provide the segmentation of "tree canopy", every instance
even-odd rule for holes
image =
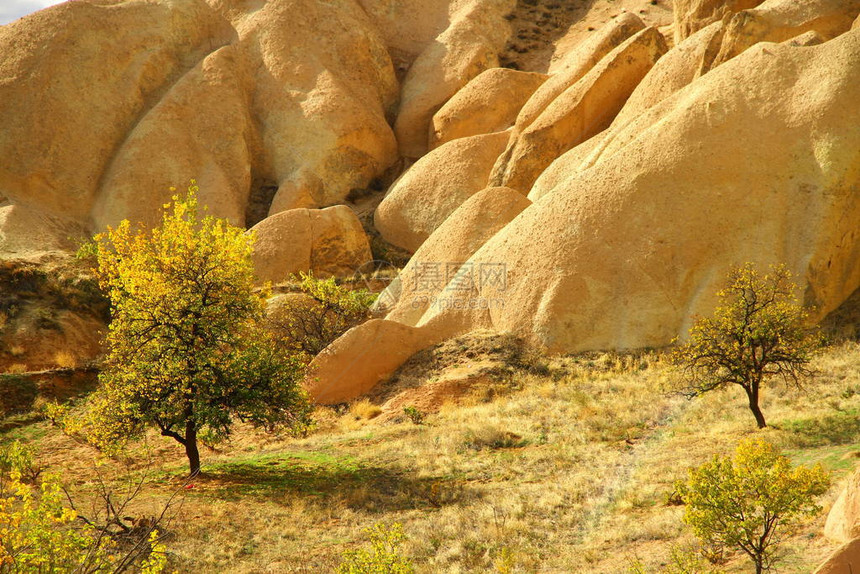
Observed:
[[[719,304],[712,317],[699,318],[691,328],[689,342],[676,350],[673,360],[682,367],[686,378],[684,392],[691,397],[733,384],[739,385],[747,394],[749,407],[755,418],[759,428],[766,427],[766,421],[759,405],[761,383],[771,378],[778,377],[791,384],[800,384],[803,378],[810,374],[809,364],[814,352],[822,344],[818,331],[807,326],[807,314],[797,300],[790,272],[783,266],[772,267],[770,274],[760,275],[751,264],[730,271],[727,288],[719,292]]]
[[[252,236],[223,220],[198,214],[197,187],[193,183],[185,197],[173,196],[173,203],[166,205],[161,225],[151,230],[133,229],[128,220],[95,237],[96,276],[111,300],[112,318],[106,340],[108,351],[97,392],[91,397],[84,424],[89,440],[102,448],[114,450],[152,425],[184,446],[192,475],[200,471],[198,438],[216,441],[229,435],[234,418],[269,428],[285,426],[297,431],[309,423],[310,406],[299,383],[303,374],[303,363],[278,346],[263,327],[265,293],[253,289]]]
[[[775,552],[786,529],[802,518],[814,515],[822,509],[815,502],[815,498],[825,493],[829,486],[829,476],[818,466],[811,468],[800,466],[796,467],[772,445],[760,439],[746,439],[739,444],[733,456],[716,456],[709,462],[697,468],[690,469],[688,479],[675,485],[686,506],[684,519],[692,528],[697,537],[708,546],[742,551],[753,561],[757,574],[769,569],[775,558]]]

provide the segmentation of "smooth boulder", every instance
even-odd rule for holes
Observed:
[[[485,134],[505,130],[513,125],[519,112],[524,104],[549,76],[543,74],[524,72],[503,68],[493,68],[480,74],[460,90],[433,116],[430,132],[430,150],[457,138]]]
[[[386,241],[414,253],[428,237],[467,199],[484,188],[495,161],[506,145],[509,135],[506,131],[454,140],[434,150],[417,162],[394,184],[376,210],[373,223]]]
[[[368,239],[357,216],[346,206],[340,205],[324,209],[298,209],[282,212],[264,219],[250,230],[256,237],[253,256],[257,280],[261,283],[267,281],[278,282],[287,280],[291,274],[310,271],[321,277],[351,275],[360,267],[372,259]]]

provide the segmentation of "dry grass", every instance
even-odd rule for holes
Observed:
[[[680,520],[681,507],[666,504],[676,479],[717,452],[729,453],[741,437],[760,432],[783,447],[799,463],[822,462],[836,480],[824,503],[827,508],[838,493],[841,478],[854,466],[860,445],[860,345],[848,344],[830,349],[818,362],[819,375],[802,391],[777,385],[766,390],[762,407],[772,427],[758,432],[739,392],[728,390],[690,401],[665,393],[670,375],[657,357],[604,355],[558,359],[538,373],[519,372],[510,392],[467,404],[448,404],[422,424],[378,422],[372,403],[356,402],[344,413],[319,408],[317,431],[306,439],[289,439],[239,427],[231,443],[216,451],[203,451],[205,476],[194,482],[171,529],[171,561],[180,572],[331,572],[343,551],[364,542],[362,529],[377,522],[401,522],[409,539],[404,547],[422,573],[488,572],[505,565],[515,572],[625,573],[636,558],[652,569],[667,561],[673,546],[694,542]],[[30,423],[0,434],[0,440],[29,437],[49,467],[62,468],[73,492],[85,497],[90,484],[92,452],[42,423]],[[824,513],[788,539],[781,573],[809,572],[835,546],[821,537]],[[185,465],[180,448],[155,434],[148,437],[152,458],[160,463],[157,478],[148,491],[150,502],[165,497],[182,482]],[[735,557],[724,567],[726,572],[748,572],[744,557]]]
[[[28,372],[29,369],[27,365],[23,363],[14,363],[7,366],[5,372],[8,374],[22,374]]]
[[[366,399],[362,399],[351,404],[349,412],[356,420],[369,420],[376,417],[382,413],[382,408]]]
[[[74,368],[78,366],[78,360],[73,353],[67,350],[60,350],[55,353],[54,357],[54,361],[57,367],[64,368]]]

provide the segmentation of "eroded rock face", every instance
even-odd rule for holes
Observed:
[[[264,220],[248,231],[255,234],[254,257],[257,278],[261,283],[267,281],[277,282],[287,280],[291,274],[310,271],[321,277],[345,275],[352,275],[359,267],[372,259],[369,243],[360,222],[352,210],[345,206],[341,205],[322,209],[296,209],[279,213]]]
[[[0,201],[16,207],[16,213],[29,208],[92,233],[126,218],[149,224],[159,221],[161,205],[171,196],[171,186],[183,190],[193,178],[201,187],[201,200],[213,214],[243,226],[255,186],[276,191],[268,194],[269,213],[341,204],[352,190],[367,188],[400,159],[393,126],[397,119],[404,146],[417,133],[425,150],[430,117],[459,88],[494,62],[507,37],[504,15],[511,0],[378,1],[374,0],[272,0],[261,4],[235,0],[78,0],[41,11],[0,29]],[[393,59],[400,66],[411,66],[402,94]],[[4,238],[19,233],[9,228]]]
[[[543,170],[559,156],[607,128],[633,91],[655,63],[668,50],[664,38],[654,27],[639,32],[614,49],[578,81],[565,90],[549,104],[539,116],[519,133],[515,131],[504,153],[495,164],[489,185],[506,186],[527,193]]]
[[[498,66],[498,53],[502,50],[511,30],[504,16],[512,10],[515,4],[514,0],[474,0],[467,3],[451,16],[450,24],[418,57],[410,68],[404,79],[400,104],[394,128],[401,154],[405,157],[415,159],[425,154],[428,148],[427,136],[432,118],[442,105],[470,80],[486,70]]]
[[[783,42],[810,30],[816,32],[826,41],[850,29],[854,19],[860,11],[860,0],[810,0],[803,2],[796,2],[792,0],[768,0],[756,8],[737,13],[728,20],[721,48],[716,60],[715,66],[732,58],[759,42]]]
[[[443,322],[515,332],[550,350],[568,351],[665,345],[676,336],[685,336],[693,314],[709,314],[715,303],[715,295],[730,267],[749,261],[759,265],[785,262],[805,288],[805,298],[822,316],[839,305],[860,285],[860,174],[857,151],[860,147],[860,67],[860,33],[853,31],[818,46],[759,45],[701,77],[634,120],[604,136],[584,167],[576,163],[567,179],[562,178],[471,257],[472,264],[504,263],[509,272],[505,292],[489,287],[451,297],[451,302],[427,313],[417,325]],[[464,300],[501,298],[505,306],[486,309],[469,309]],[[729,153],[740,141],[759,142],[743,154]]]
[[[430,134],[430,149],[434,148],[455,139],[505,130],[513,125],[523,105],[549,76],[542,74],[524,72],[503,68],[493,68],[480,74],[459,91],[433,116]]]
[[[462,267],[480,247],[532,203],[518,191],[508,188],[486,188],[472,196],[451,214],[439,228],[434,231],[415,253],[394,284],[380,296],[380,300],[389,302],[390,308],[386,318],[409,325],[415,326],[449,282],[449,278],[459,276],[464,283],[480,280],[480,270]]]
[[[522,108],[516,120],[516,131],[521,132],[537,119],[541,114],[555,99],[587,73],[610,52],[636,33],[644,29],[645,25],[636,15],[625,13],[602,28],[572,51],[565,56],[558,66],[558,70],[544,83],[535,92]]]
[[[412,253],[467,199],[484,188],[495,161],[506,145],[509,135],[506,131],[490,134],[456,139],[432,151],[412,166],[392,187],[376,211],[374,217],[374,224],[385,240]]]
[[[675,43],[679,43],[699,30],[717,21],[721,20],[724,16],[755,7],[761,4],[763,0],[673,0]]]

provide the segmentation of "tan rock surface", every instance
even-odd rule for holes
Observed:
[[[860,539],[855,539],[845,544],[839,548],[822,564],[815,570],[813,574],[850,574],[860,571]]]
[[[826,40],[833,38],[850,29],[854,20],[860,12],[860,0],[807,0],[803,2],[792,0],[768,0],[756,8],[737,13],[728,21],[721,49],[716,59],[715,66],[732,58],[759,42],[783,42],[808,31],[816,31]]]
[[[264,219],[249,231],[255,233],[257,237],[254,249],[254,261],[258,280],[277,282],[287,279],[290,274],[311,271],[317,276],[350,275],[359,267],[372,259],[368,240],[356,215],[346,206],[340,205],[322,209],[298,209],[282,212]]]
[[[637,33],[609,53],[581,79],[562,93],[530,124],[520,133],[514,133],[505,151],[495,164],[490,179],[490,185],[503,185],[528,193],[538,176],[559,156],[608,127],[629,96],[655,63],[668,50],[664,38],[655,28],[648,28]]]
[[[394,128],[401,155],[415,160],[425,154],[428,148],[427,136],[432,118],[442,105],[473,78],[489,68],[498,67],[498,54],[503,48],[510,32],[505,16],[514,6],[514,0],[486,0],[482,2],[470,2],[452,15],[450,25],[418,57],[410,68],[403,82],[400,104]]]
[[[199,200],[213,216],[226,218],[235,225],[244,225],[246,207],[251,180],[251,153],[248,143],[253,122],[245,105],[247,95],[237,68],[236,51],[231,45],[215,51],[182,77],[158,103],[134,127],[108,168],[92,213],[94,227],[99,230],[115,225],[124,219],[153,226],[160,222],[161,214],[152,208],[171,200],[171,186],[183,190],[190,178],[195,178],[200,188]]]
[[[321,404],[336,404],[351,400],[370,390],[381,381],[387,378],[409,358],[415,353],[442,340],[429,329],[419,329],[392,321],[372,319],[348,331],[324,350],[311,362],[304,385],[314,402]]]
[[[397,160],[396,142],[386,116],[393,112],[397,96],[397,83],[391,61],[382,39],[361,7],[352,0],[339,0],[324,3],[313,0],[280,0],[267,3],[261,10],[251,13],[238,22],[254,89],[249,109],[260,125],[259,136],[266,159],[258,169],[281,187],[272,204],[270,214],[305,203],[296,203],[294,196],[308,195],[318,207],[341,202],[352,189],[365,187]]]
[[[490,133],[504,130],[513,125],[522,106],[549,76],[542,74],[524,72],[503,68],[492,68],[478,75],[459,91],[433,116],[430,133],[430,150],[454,139]]]
[[[685,86],[709,70],[720,49],[724,28],[723,22],[718,21],[698,31],[684,40],[661,57],[635,89],[614,120],[613,124],[624,124],[659,102]]]
[[[568,88],[577,82],[610,52],[636,33],[644,29],[645,25],[636,15],[626,13],[602,27],[565,56],[559,63],[555,71],[524,105],[516,120],[516,131],[522,131],[538,118],[547,107]]]
[[[203,0],[178,0],[170,4],[129,1],[118,6],[80,1],[63,3],[0,27],[0,154],[0,192],[14,204],[29,205],[50,214],[83,222],[88,216],[102,176],[114,154],[140,116],[158,101],[161,90],[183,76],[188,66],[228,39],[230,29]]]
[[[459,295],[444,306],[429,310],[417,325],[445,323],[514,332],[554,351],[660,346],[687,332],[693,314],[709,314],[728,268],[748,261],[761,265],[784,262],[803,285],[805,298],[821,317],[838,305],[860,286],[860,177],[856,150],[860,148],[860,67],[860,32],[853,31],[818,46],[761,45],[720,66],[608,136],[586,169],[578,167],[483,246],[470,260],[473,264],[504,263],[508,271],[506,289],[486,288]],[[473,310],[464,305],[473,299],[504,298],[503,307]],[[744,154],[724,153],[740,141],[758,142]]]
[[[98,228],[125,218],[154,223],[171,186],[183,189],[193,177],[201,184],[201,198],[215,214],[243,224],[253,180],[282,190],[272,203],[273,213],[288,208],[339,204],[354,188],[365,188],[397,161],[397,144],[388,120],[393,120],[399,88],[385,43],[369,17],[354,0],[273,0],[257,7],[230,0],[151,2],[124,0],[80,0],[55,6],[0,28],[0,158],[0,195],[14,205],[23,205]]]
[[[455,277],[459,271],[462,281],[481,281],[481,269],[461,269],[461,264],[468,261],[481,246],[532,203],[520,193],[509,188],[487,188],[469,198],[423,243],[400,274],[397,280],[380,299],[396,303],[385,318],[409,325],[415,325],[447,284],[446,277]]]
[[[764,0],[673,0],[674,28],[675,43],[678,44],[701,29],[731,14],[758,6]]]
[[[842,543],[860,538],[860,472],[855,471],[849,478],[842,491],[828,514],[824,529],[824,533],[827,538]]]
[[[434,150],[418,161],[394,184],[375,212],[374,223],[384,239],[394,245],[413,252],[468,198],[485,188],[492,166],[508,141],[507,131],[490,134],[457,139]]]

